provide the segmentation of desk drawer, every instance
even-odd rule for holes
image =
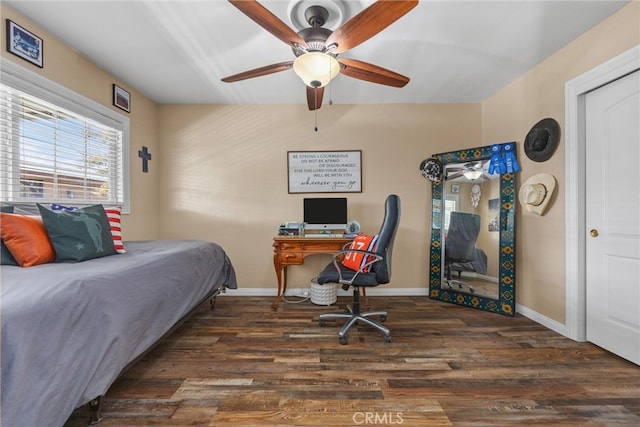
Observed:
[[[337,252],[342,248],[342,244],[337,243],[333,242],[305,242],[300,245],[301,250],[308,252],[314,252],[333,253]]]
[[[281,263],[286,264],[302,264],[303,260],[303,254],[301,253],[285,252],[280,254]]]

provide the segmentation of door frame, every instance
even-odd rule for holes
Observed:
[[[640,44],[589,71],[569,81],[565,85],[565,209],[565,334],[568,338],[578,341],[586,341],[586,214],[584,210],[586,199],[586,188],[585,184],[586,170],[585,149],[586,145],[585,116],[585,97],[586,93],[637,70],[640,69]]]

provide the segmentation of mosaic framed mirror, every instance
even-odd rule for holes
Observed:
[[[441,180],[432,182],[432,216],[430,250],[429,298],[505,315],[515,315],[515,253],[516,173],[490,174],[491,165],[491,145],[469,149],[442,153],[433,155],[443,164],[443,176]]]

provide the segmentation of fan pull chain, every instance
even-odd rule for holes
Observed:
[[[317,104],[317,86],[314,90],[314,103],[315,107],[316,107],[314,111],[315,115],[315,125],[314,129],[316,133],[318,131],[317,122],[317,115],[318,111]]]
[[[318,107],[317,91],[318,89],[317,85],[314,89],[314,102],[315,108],[314,112],[315,124],[314,129],[316,133],[318,130],[317,121],[319,105]],[[332,85],[331,83],[333,78],[332,75],[331,63],[329,60],[328,64],[329,80],[329,105],[333,105],[332,98]]]
[[[332,81],[333,77],[331,75],[331,65],[329,62],[329,73],[330,77],[329,84],[329,105],[332,105]]]

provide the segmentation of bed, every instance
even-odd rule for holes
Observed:
[[[2,367],[1,426],[62,426],[76,408],[91,402],[104,395],[120,373],[198,306],[208,301],[226,288],[237,288],[234,268],[223,249],[215,243],[189,240],[125,241],[126,253],[75,263],[50,263],[27,268],[3,265],[1,269],[1,317],[2,325],[1,348]]]

